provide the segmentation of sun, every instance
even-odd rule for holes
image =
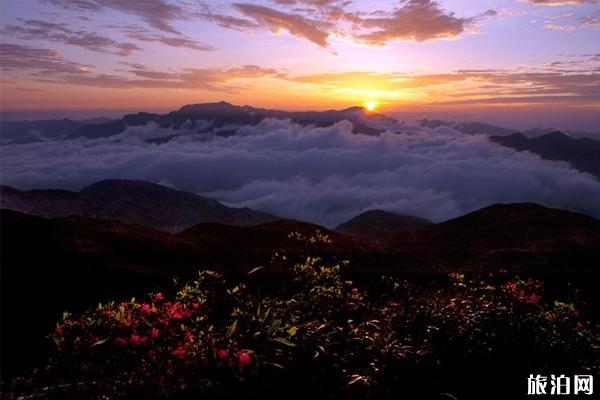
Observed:
[[[373,111],[378,107],[379,103],[376,101],[365,101],[363,105],[367,110],[372,112]]]

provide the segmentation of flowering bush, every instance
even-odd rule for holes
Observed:
[[[201,271],[196,280],[181,287],[173,297],[155,292],[144,299],[102,304],[82,315],[64,314],[50,335],[54,350],[47,369],[35,376],[16,380],[11,392],[39,397],[64,398],[269,398],[276,392],[287,398],[326,397],[363,398],[411,398],[410,393],[418,393],[418,399],[437,398],[442,391],[475,398],[506,377],[506,387],[494,388],[494,392],[521,393],[524,380],[530,373],[553,370],[587,372],[600,370],[600,337],[598,327],[585,321],[574,304],[548,301],[543,297],[543,285],[539,281],[514,279],[504,282],[453,274],[445,284],[425,285],[384,277],[381,287],[364,290],[342,277],[345,264],[329,265],[318,258],[309,257],[302,263],[290,267],[292,275],[275,293],[265,294],[238,283],[230,283],[216,272]]]

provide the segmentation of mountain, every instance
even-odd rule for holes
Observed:
[[[372,126],[375,122],[378,125],[396,123],[394,119],[375,113],[368,113],[361,107],[354,107],[342,110],[294,112],[256,108],[249,106],[238,106],[225,102],[209,103],[186,105],[175,111],[163,115],[146,113],[128,114],[121,119],[104,124],[93,124],[81,127],[65,137],[69,139],[74,139],[80,137],[93,138],[108,137],[124,132],[126,127],[144,125],[152,121],[162,127],[170,127],[176,129],[186,127],[198,133],[213,130],[218,135],[228,135],[235,134],[237,127],[258,124],[266,118],[287,119],[303,125],[313,124],[319,126],[328,126],[343,120],[348,120],[353,124],[355,133],[370,134],[370,136],[384,131],[380,127]]]
[[[598,278],[597,261],[600,256],[600,221],[591,217],[567,211],[553,209],[530,203],[516,203],[514,204],[497,204],[442,223],[429,225],[410,231],[401,232],[393,236],[389,242],[392,248],[399,251],[409,251],[416,255],[426,256],[444,263],[449,269],[456,268],[479,271],[507,270],[529,274],[559,274],[577,272],[580,279],[592,275]]]
[[[600,141],[588,138],[583,138],[575,139],[559,131],[555,131],[538,137],[528,138],[519,132],[508,136],[491,136],[490,140],[503,146],[512,148],[518,151],[528,151],[540,155],[543,159],[566,161],[570,163],[575,169],[592,174],[600,179]]]
[[[405,232],[411,232],[422,227],[430,225],[432,223],[426,219],[405,215],[397,214],[380,210],[369,210],[351,219],[335,228],[335,231],[345,235],[372,241],[382,245],[389,245],[389,240],[398,234]]]
[[[205,198],[191,193],[176,190],[160,185],[142,181],[124,180],[104,180],[95,183],[77,192],[62,190],[38,190],[22,191],[6,186],[0,186],[1,207],[34,215],[49,217],[57,217],[76,216],[105,219],[146,226],[170,232],[180,231],[195,224],[205,222],[217,222],[235,225],[247,225],[276,220],[279,217],[245,208],[236,208],[228,207],[214,200]]]
[[[378,236],[386,226],[390,233],[387,247],[300,221],[279,220],[251,226],[234,226],[215,223],[201,223],[174,234],[142,226],[106,220],[75,217],[45,218],[3,209],[0,213],[0,264],[2,268],[1,291],[2,343],[27,343],[31,350],[24,354],[19,347],[2,347],[2,371],[32,364],[31,357],[44,357],[46,342],[44,337],[63,310],[82,310],[110,297],[122,301],[157,288],[168,291],[173,278],[190,279],[202,268],[217,269],[234,280],[243,279],[249,285],[264,291],[277,286],[290,263],[300,262],[308,256],[318,256],[330,262],[352,261],[343,271],[345,276],[366,285],[379,283],[381,274],[420,279],[428,282],[445,277],[449,271],[487,273],[505,270],[524,276],[543,276],[558,285],[578,281],[585,297],[598,302],[596,293],[598,282],[597,261],[600,257],[600,221],[578,214],[531,204],[499,204],[438,224],[379,211],[365,213],[353,221],[361,232],[371,232],[367,224],[372,223]],[[108,184],[117,197],[120,180],[116,186],[105,182],[86,189],[88,193],[107,193],[101,186]],[[266,269],[275,254],[288,259],[284,262],[274,262]],[[144,198],[144,189],[151,186],[142,185],[135,199]],[[78,193],[58,192],[66,199]],[[165,196],[175,195],[167,191]]]
[[[69,135],[76,131],[80,128],[92,124],[104,124],[109,121],[108,119],[98,118],[78,121],[66,118],[62,119],[29,121],[0,121],[0,138],[4,143],[13,144],[23,144],[58,138],[62,136]]]
[[[373,271],[392,271],[410,263],[420,267],[423,263],[371,244],[342,236],[318,226],[297,221],[278,221],[247,227],[211,223],[199,224],[176,235],[146,227],[112,221],[75,217],[49,219],[4,209],[0,211],[0,263],[2,267],[1,291],[2,337],[2,374],[36,363],[35,357],[43,358],[46,354],[46,334],[51,331],[62,312],[82,310],[110,298],[124,301],[157,288],[169,292],[174,278],[193,279],[199,269],[208,268],[222,272],[232,279],[247,278],[249,284],[259,284],[262,290],[278,285],[279,274],[286,273],[287,269],[260,270],[248,277],[247,273],[255,268],[267,265],[275,253],[286,256],[288,261],[301,262],[308,256],[319,256],[337,262],[352,258],[366,277],[375,277]],[[325,241],[309,242],[318,229]],[[25,352],[9,343],[27,343],[29,351]]]
[[[434,119],[422,119],[417,121],[418,124],[423,127],[432,129],[443,126],[452,128],[465,134],[472,135],[482,134],[485,135],[508,135],[516,131],[480,122],[456,122]]]

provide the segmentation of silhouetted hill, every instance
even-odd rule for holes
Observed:
[[[513,133],[514,130],[509,129],[485,123],[477,122],[457,122],[435,119],[422,119],[417,121],[420,126],[432,129],[443,126],[455,129],[465,134],[472,135],[480,134],[487,135],[505,135]]]
[[[100,118],[77,121],[66,118],[62,119],[45,120],[27,121],[0,121],[0,139],[11,144],[23,144],[35,142],[45,139],[55,139],[59,137],[71,134],[80,128],[92,124],[106,124],[107,120]]]
[[[464,270],[473,270],[486,271],[505,269],[519,272],[549,274],[572,272],[581,273],[580,278],[589,273],[597,275],[597,261],[600,256],[600,221],[591,217],[567,211],[548,208],[536,204],[524,203],[497,204],[442,223],[426,226],[416,230],[395,235],[389,244],[395,249],[425,255],[444,262],[450,268],[454,266]]]
[[[100,218],[142,225],[172,232],[179,231],[198,223],[207,222],[218,222],[236,225],[256,224],[277,219],[275,216],[245,208],[236,208],[228,207],[216,201],[190,193],[176,190],[160,185],[142,181],[122,180],[105,180],[93,184],[77,192],[61,190],[40,190],[22,191],[6,186],[0,186],[1,207],[3,208],[46,217],[64,217],[72,215],[91,218]]]
[[[382,245],[389,245],[389,241],[397,234],[407,231],[411,231],[431,224],[429,220],[411,216],[397,214],[380,210],[369,210],[351,219],[335,228],[335,231],[346,235],[372,241]]]
[[[376,134],[383,130],[369,126],[369,121],[390,122],[395,120],[377,113],[366,113],[362,107],[354,107],[342,110],[294,112],[256,108],[249,106],[238,106],[223,102],[210,103],[186,105],[177,110],[163,115],[146,113],[129,114],[118,120],[103,124],[95,124],[81,127],[68,135],[68,140],[80,137],[95,138],[112,136],[120,133],[130,126],[138,126],[153,122],[163,127],[171,127],[177,129],[185,126],[200,133],[208,129],[216,129],[216,134],[225,135],[235,134],[236,126],[256,125],[266,118],[287,119],[304,125],[313,124],[319,126],[328,126],[343,120],[348,120],[353,123],[355,133]],[[201,120],[205,123],[197,123]]]
[[[489,139],[504,146],[512,148],[518,151],[528,151],[537,154],[546,159],[553,160],[567,161],[576,169],[581,171],[590,173],[600,178],[600,141],[588,138],[583,138],[575,139],[559,131],[555,131],[538,137],[528,138],[519,132],[508,136],[493,136]]]

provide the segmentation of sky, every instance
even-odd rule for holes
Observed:
[[[186,1],[150,0],[143,1],[101,0],[4,0],[0,2],[0,105],[3,115],[36,117],[59,116],[110,116],[133,111],[168,111],[186,104],[219,101],[290,110],[343,108],[371,102],[384,112],[399,116],[422,115],[496,122],[515,129],[549,124],[558,128],[600,131],[600,0],[462,0],[348,1],[344,0]]]

